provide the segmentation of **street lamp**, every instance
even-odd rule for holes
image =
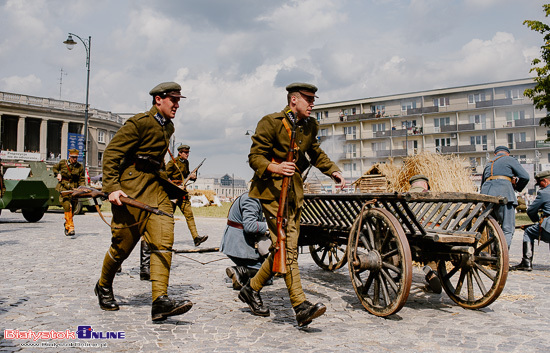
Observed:
[[[246,136],[250,136],[252,132],[253,135],[254,133],[254,131],[250,130],[247,130],[245,134]]]
[[[77,43],[77,42],[73,40],[73,36],[77,37],[81,41],[85,48],[86,52],[86,61],[87,73],[86,92],[85,113],[84,124],[84,143],[83,158],[86,170],[88,166],[87,146],[88,140],[88,117],[89,107],[88,103],[89,93],[90,67],[91,38],[91,36],[88,37],[88,40],[84,40],[76,34],[69,33],[67,39],[62,43],[66,44],[68,50],[72,50]]]

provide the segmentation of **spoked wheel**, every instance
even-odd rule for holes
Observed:
[[[330,271],[334,271],[340,268],[347,263],[346,251],[347,253],[346,245],[340,245],[334,242],[326,244],[321,244],[309,245],[310,253],[315,263],[320,267],[325,270]]]
[[[409,245],[405,234],[398,220],[387,209],[366,209],[357,218],[350,232],[348,243],[348,264],[350,276],[356,293],[365,309],[375,315],[383,317],[396,313],[401,309],[408,297],[412,280],[412,260]]]
[[[479,241],[473,245],[474,249],[474,254],[452,254],[449,261],[440,261],[438,265],[438,272],[443,288],[452,300],[462,307],[470,309],[477,309],[487,306],[496,300],[504,288],[509,268],[508,257],[508,248],[502,230],[494,218],[488,217],[480,229],[482,235]]]

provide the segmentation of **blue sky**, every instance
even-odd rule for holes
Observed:
[[[285,103],[285,85],[295,81],[305,81],[317,84],[320,103],[529,77],[530,62],[541,52],[542,36],[521,24],[528,18],[547,22],[542,9],[543,0],[333,0],[275,1],[253,0],[167,0],[163,1],[97,0],[0,0],[0,91],[4,91],[60,99],[61,67],[66,74],[62,76],[61,99],[84,102],[86,75],[84,48],[80,42],[71,52],[62,43],[70,31],[84,38],[92,37],[91,60],[90,105],[95,108],[120,113],[136,113],[149,109],[151,100],[147,92],[160,81],[178,81],[187,97],[176,116],[176,140],[191,145],[191,166],[207,158],[202,168],[202,174],[232,173],[243,178],[250,178],[252,173],[246,162],[251,140],[243,133],[254,129],[261,116],[283,109]]]

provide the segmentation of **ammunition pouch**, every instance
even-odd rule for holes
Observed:
[[[136,155],[134,158],[133,163],[135,166],[136,170],[149,173],[157,172],[161,169],[162,165],[163,164],[152,157],[148,155]]]
[[[309,168],[310,164],[310,162],[305,154],[302,150],[298,149],[295,153],[296,153],[295,158],[296,162],[295,162],[297,170],[300,172],[298,173],[303,173]]]

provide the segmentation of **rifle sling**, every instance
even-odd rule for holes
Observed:
[[[132,227],[140,224],[149,219],[150,213],[148,213],[147,217],[144,219],[140,221],[130,225],[122,227],[115,227],[111,226],[111,224],[107,222],[103,214],[102,213],[95,197],[93,198],[95,206],[95,207],[100,217],[103,221],[106,224],[112,229],[123,229]]]

